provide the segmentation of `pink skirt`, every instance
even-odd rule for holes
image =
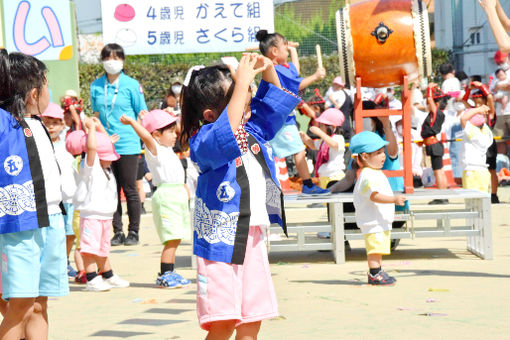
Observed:
[[[278,316],[278,305],[270,271],[266,246],[263,240],[261,228],[257,226],[251,226],[249,230],[244,265],[239,265],[210,261],[197,256],[197,310],[199,322],[202,329],[209,330],[211,323],[216,321],[231,320],[236,320],[236,327],[242,324],[260,321]]]

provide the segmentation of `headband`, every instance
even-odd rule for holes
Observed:
[[[183,82],[183,85],[187,87],[189,86],[189,83],[194,72],[198,71],[206,67],[203,65],[196,65],[194,66],[193,66],[189,69]]]

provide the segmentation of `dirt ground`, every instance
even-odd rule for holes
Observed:
[[[403,239],[395,252],[384,259],[384,268],[399,280],[394,287],[374,287],[366,285],[366,263],[362,240],[351,242],[352,250],[348,252],[345,265],[335,265],[331,252],[280,253],[270,254],[271,268],[279,302],[280,318],[263,322],[259,339],[384,339],[510,339],[510,186],[500,189],[500,199],[505,203],[492,206],[492,222],[494,246],[494,260],[484,261],[466,251],[466,238]],[[199,328],[195,308],[195,271],[191,269],[191,247],[188,240],[178,251],[177,268],[182,275],[194,281],[188,288],[169,290],[155,288],[154,282],[159,266],[160,246],[152,222],[152,216],[148,214],[142,217],[141,242],[137,247],[112,247],[111,261],[115,272],[131,282],[131,287],[102,293],[85,292],[83,286],[71,282],[71,295],[61,298],[49,298],[50,339],[204,339],[206,333]],[[326,210],[314,209],[318,219],[323,218]]]

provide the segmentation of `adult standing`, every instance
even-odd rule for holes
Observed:
[[[487,15],[490,26],[494,36],[499,48],[502,52],[509,53],[510,51],[510,38],[507,33],[510,29],[510,20],[505,13],[499,1],[500,0],[479,0],[480,5],[485,11]]]
[[[136,245],[139,240],[139,230],[141,210],[141,204],[136,184],[138,161],[141,150],[140,140],[138,136],[130,126],[124,125],[120,122],[120,117],[124,114],[136,120],[141,111],[147,110],[142,87],[136,80],[123,73],[125,57],[122,47],[117,44],[106,44],[101,52],[101,58],[106,74],[92,83],[90,89],[92,106],[94,113],[100,120],[102,124],[110,135],[117,134],[119,139],[115,146],[116,152],[121,156],[119,160],[112,163],[112,169],[116,179],[118,195],[118,206],[113,218],[114,235],[111,241],[112,246],[123,245]],[[126,197],[129,221],[127,238],[123,233],[122,218],[122,209],[120,197],[121,187]]]
[[[343,134],[346,141],[349,141],[353,133],[352,129],[353,111],[354,107],[352,97],[351,99],[351,94],[348,89],[345,88],[345,84],[342,77],[338,76],[334,78],[331,87],[329,87],[325,95],[325,102],[326,108],[335,108],[340,110],[344,115],[345,119],[342,126]]]

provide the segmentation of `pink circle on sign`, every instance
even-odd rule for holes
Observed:
[[[128,4],[121,4],[116,7],[114,15],[114,18],[118,20],[118,21],[125,22],[131,21],[135,16],[135,11],[133,7]]]

